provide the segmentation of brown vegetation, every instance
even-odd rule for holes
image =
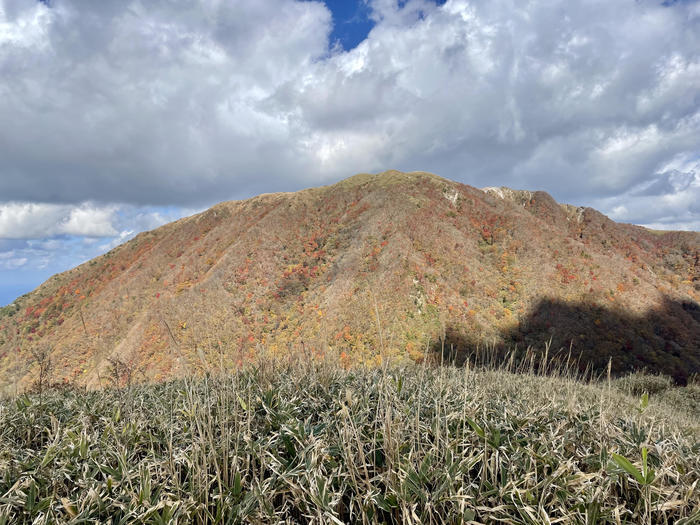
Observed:
[[[547,193],[492,189],[484,191],[428,174],[392,172],[358,175],[331,186],[219,204],[207,211],[148,232],[75,269],[56,276],[0,312],[0,383],[10,392],[35,382],[39,371],[31,354],[39,347],[50,348],[54,379],[92,386],[108,383],[111,363],[123,362],[154,381],[206,369],[238,367],[264,348],[278,356],[300,348],[310,355],[340,355],[347,364],[422,359],[426,351],[456,335],[471,346],[542,347],[547,340],[587,362],[606,364],[612,355],[614,372],[643,367],[673,375],[681,382],[687,374],[700,372],[700,234],[692,232],[656,232],[637,226],[618,224],[591,209],[557,204]]]

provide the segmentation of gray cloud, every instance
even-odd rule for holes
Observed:
[[[289,130],[284,115],[267,114],[256,106],[272,94],[281,80],[293,77],[324,52],[330,25],[330,13],[320,4],[282,1],[225,3],[213,2],[152,2],[147,10],[138,3],[55,1],[50,8],[38,3],[24,9],[5,7],[0,36],[0,119],[5,124],[0,132],[0,195],[7,199],[27,201],[70,202],[93,200],[156,204],[210,200],[217,195],[235,194],[267,172],[281,178],[285,163],[293,157],[288,150]]]
[[[503,185],[549,191],[558,199],[577,204],[595,204],[624,221],[698,226],[700,219],[695,182],[673,186],[668,165],[698,159],[700,139],[700,4],[690,2],[666,7],[651,1],[528,2],[451,0],[439,7],[427,1],[370,0],[375,26],[366,40],[353,50],[328,49],[332,15],[322,3],[285,0],[218,2],[213,0],[165,2],[55,0],[50,7],[17,0],[0,2],[0,200],[78,205],[84,202],[198,206],[229,198],[318,184],[362,171],[423,169],[478,186]],[[652,197],[664,203],[649,207]]]
[[[690,158],[679,156],[664,167],[654,179],[642,183],[623,194],[598,200],[594,204],[602,209],[606,209],[612,218],[623,222],[642,223],[650,227],[660,229],[679,229],[700,231],[700,157]]]

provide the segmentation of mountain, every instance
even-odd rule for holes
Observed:
[[[202,213],[141,234],[104,255],[55,277],[0,311],[0,385],[8,391],[31,384],[37,376],[37,354],[50,355],[53,380],[99,386],[115,362],[128,363],[147,379],[156,380],[206,369],[237,366],[258,352],[318,354],[331,353],[346,363],[376,363],[383,358],[422,360],[428,352],[442,349],[457,360],[483,346],[540,349],[551,339],[551,353],[563,348],[583,365],[603,370],[611,357],[614,373],[640,367],[672,375],[680,382],[700,369],[700,232],[658,232],[638,226],[616,223],[593,209],[558,204],[547,193],[495,188],[477,189],[426,173],[391,172],[358,175],[329,186],[288,193],[265,194],[246,200],[221,203]]]

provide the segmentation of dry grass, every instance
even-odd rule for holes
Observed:
[[[665,402],[670,391],[682,397],[685,391],[670,387],[650,397],[648,404],[622,391],[616,382],[584,383],[562,374],[545,377],[534,373],[418,365],[400,368],[346,370],[332,362],[283,362],[262,358],[258,362],[229,375],[94,392],[70,391],[44,393],[44,398],[23,396],[0,403],[0,523],[687,523],[698,523],[698,482],[700,470],[699,412],[683,414]]]

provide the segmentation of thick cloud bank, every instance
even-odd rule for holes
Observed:
[[[45,231],[45,237],[65,233],[114,236],[108,218],[122,202],[136,206],[203,206],[221,200],[330,182],[357,172],[389,169],[426,170],[478,186],[499,185],[546,190],[562,201],[598,206],[622,221],[700,229],[700,3],[639,0],[448,1],[441,6],[427,0],[368,0],[374,28],[356,48],[345,51],[329,42],[334,16],[323,2],[282,0],[180,0],[176,1],[0,0],[0,203],[0,236],[36,235],[37,217],[55,205],[69,205],[79,213],[106,213],[91,232],[80,229],[81,217]]]

